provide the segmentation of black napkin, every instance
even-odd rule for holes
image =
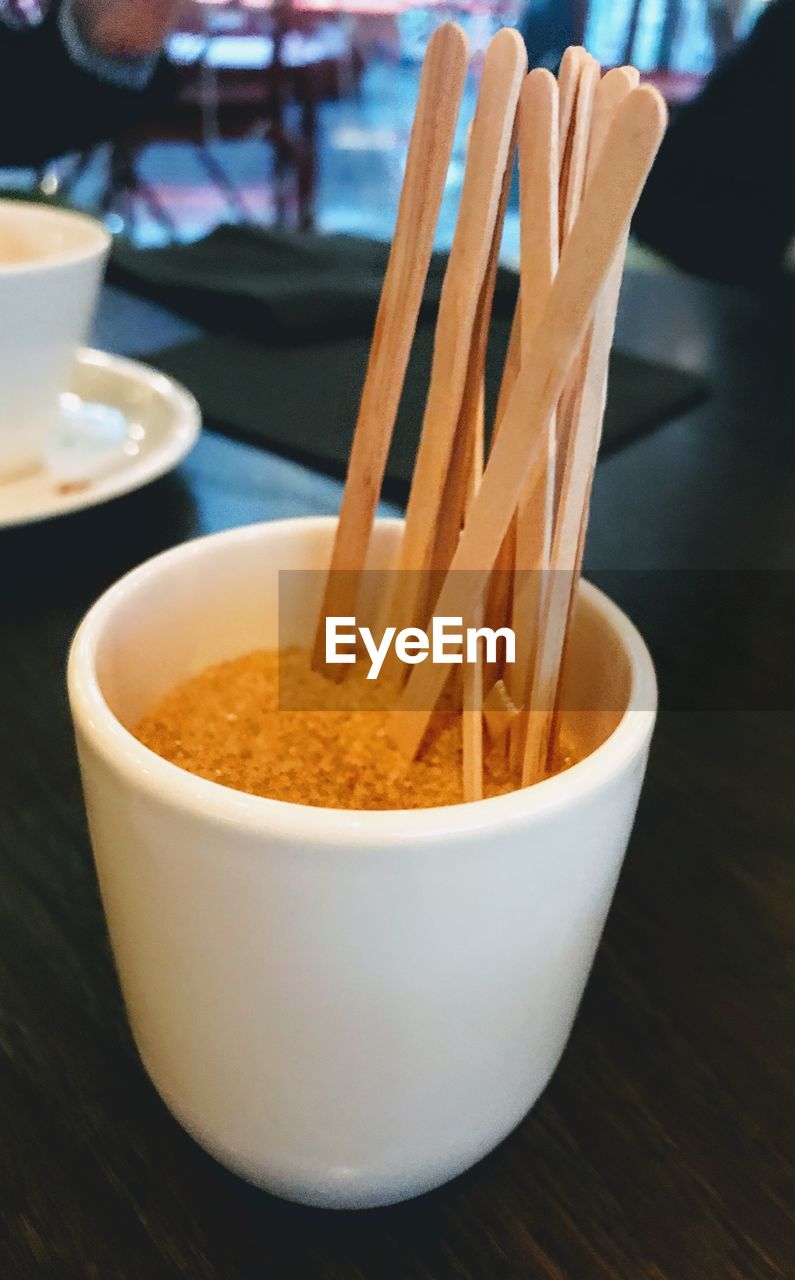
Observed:
[[[184,383],[199,399],[208,423],[221,431],[266,447],[332,475],[344,476],[388,250],[384,243],[352,236],[325,236],[241,227],[221,227],[200,243],[139,251],[120,241],[114,247],[110,274],[113,281],[171,307],[212,330],[209,336],[152,354],[151,362]],[[705,398],[704,380],[686,372],[616,352],[612,353],[603,450],[613,449]],[[432,357],[434,320],[447,256],[436,253],[432,261],[387,471],[384,494],[399,501],[405,497],[416,449]],[[487,422],[493,416],[518,283],[514,272],[499,269],[486,372]]]
[[[240,226],[221,226],[201,241],[148,250],[135,249],[125,239],[115,242],[108,273],[111,281],[168,306],[212,330],[243,335],[271,343],[291,344],[371,334],[390,247],[382,242],[357,236],[325,235]],[[447,259],[445,253],[432,255],[420,319],[434,318]],[[494,314],[510,317],[517,291],[517,274],[502,267],[498,273]]]
[[[259,444],[332,476],[344,477],[368,352],[368,340],[356,338],[298,346],[276,347],[230,337],[213,336],[155,352],[150,361],[188,387],[198,398],[209,426],[247,442]],[[602,449],[606,453],[704,398],[704,383],[693,375],[613,351],[610,364],[609,392]],[[433,329],[427,324],[419,327],[396,426],[384,486],[384,496],[398,502],[405,501],[415,456],[431,360]],[[496,321],[487,367],[487,413],[493,414],[501,367],[500,353],[507,339],[508,321]]]

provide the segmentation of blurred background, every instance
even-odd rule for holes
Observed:
[[[165,50],[178,86],[155,115],[113,141],[32,169],[0,170],[0,187],[60,197],[102,215],[113,231],[123,231],[141,248],[197,239],[222,222],[358,233],[386,240],[391,235],[423,51],[436,25],[453,17],[466,28],[475,57],[474,70],[492,33],[501,25],[518,25],[526,37],[531,64],[556,67],[565,45],[584,42],[605,67],[631,61],[664,92],[674,112],[697,93],[707,75],[751,29],[765,0],[443,0],[420,3],[401,0],[185,0]],[[437,236],[440,248],[450,243],[463,169],[464,136],[459,138]],[[17,22],[36,22],[41,14],[34,0],[3,0]],[[504,250],[509,261],[518,251],[518,208],[511,209],[506,223]],[[471,77],[463,117],[469,118],[478,74]]]

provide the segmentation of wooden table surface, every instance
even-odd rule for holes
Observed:
[[[64,661],[70,637],[86,606],[122,571],[180,539],[248,521],[337,509],[339,485],[269,455],[208,433],[176,475],[99,510],[1,535],[3,582],[0,619],[0,1276],[155,1280],[159,1277],[300,1280],[758,1280],[795,1275],[791,1150],[791,970],[793,714],[793,326],[795,298],[757,299],[669,276],[635,275],[625,285],[618,344],[708,373],[715,391],[709,402],[605,460],[596,482],[587,560],[644,630],[658,664],[663,708],[630,851],[584,1002],[559,1069],[533,1112],[501,1147],[465,1176],[420,1200],[377,1212],[333,1213],[290,1206],[244,1184],[206,1157],[170,1117],[143,1073],[126,1027],[92,868],[64,688]],[[130,352],[182,337],[190,326],[109,290],[98,321],[97,343]]]

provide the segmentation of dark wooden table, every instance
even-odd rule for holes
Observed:
[[[110,956],[85,827],[62,675],[69,638],[83,611],[106,585],[141,559],[188,536],[257,519],[336,510],[340,486],[283,461],[208,433],[177,474],[100,510],[0,536],[3,572],[0,632],[0,1111],[1,1276],[154,1280],[163,1275],[220,1280],[500,1280],[504,1277],[591,1280],[755,1280],[795,1275],[792,1203],[790,1057],[793,734],[792,661],[794,297],[760,300],[667,276],[636,275],[626,282],[619,334],[621,346],[707,372],[715,388],[710,402],[610,457],[597,473],[588,560],[645,630],[659,667],[663,708],[629,857],[574,1033],[555,1077],[531,1115],[497,1151],[453,1184],[403,1207],[355,1214],[312,1211],[280,1202],[224,1173],[171,1119],[141,1069],[128,1034]],[[100,344],[132,352],[185,335],[188,326],[109,290],[96,333]]]

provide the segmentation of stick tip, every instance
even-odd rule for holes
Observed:
[[[590,57],[583,45],[570,45],[565,50],[561,60],[559,71],[559,77],[564,77],[568,74],[574,74]]]
[[[431,51],[435,53],[444,51],[452,55],[457,54],[467,59],[469,54],[469,43],[468,38],[464,30],[457,22],[447,21],[439,26],[433,33],[426,48],[426,58]]]
[[[623,66],[610,69],[602,78],[596,87],[594,103],[595,114],[599,119],[602,130],[606,130],[614,113],[626,97],[639,85],[639,74],[634,67]],[[599,138],[599,146],[594,149],[598,151],[604,138]]]
[[[668,120],[668,109],[662,94],[652,85],[646,83],[636,86],[626,97],[625,104],[639,122],[641,121],[661,139],[665,131]]]
[[[622,66],[613,68],[607,72],[604,78],[605,81],[618,77],[622,77],[626,83],[629,83],[631,89],[638,86],[640,79],[640,74],[638,69],[631,65],[624,65]]]
[[[525,79],[522,90],[523,97],[529,99],[537,94],[552,96],[558,92],[558,81],[549,69],[542,67],[536,67],[531,69]]]
[[[492,37],[486,52],[486,61],[500,61],[504,58],[508,59],[516,66],[521,66],[523,73],[527,68],[527,49],[523,38],[516,28],[508,27],[503,27]]]
[[[520,94],[519,109],[520,137],[534,138],[549,120],[554,120],[554,130],[558,128],[559,93],[558,82],[555,76],[546,68],[533,68],[525,78]]]

